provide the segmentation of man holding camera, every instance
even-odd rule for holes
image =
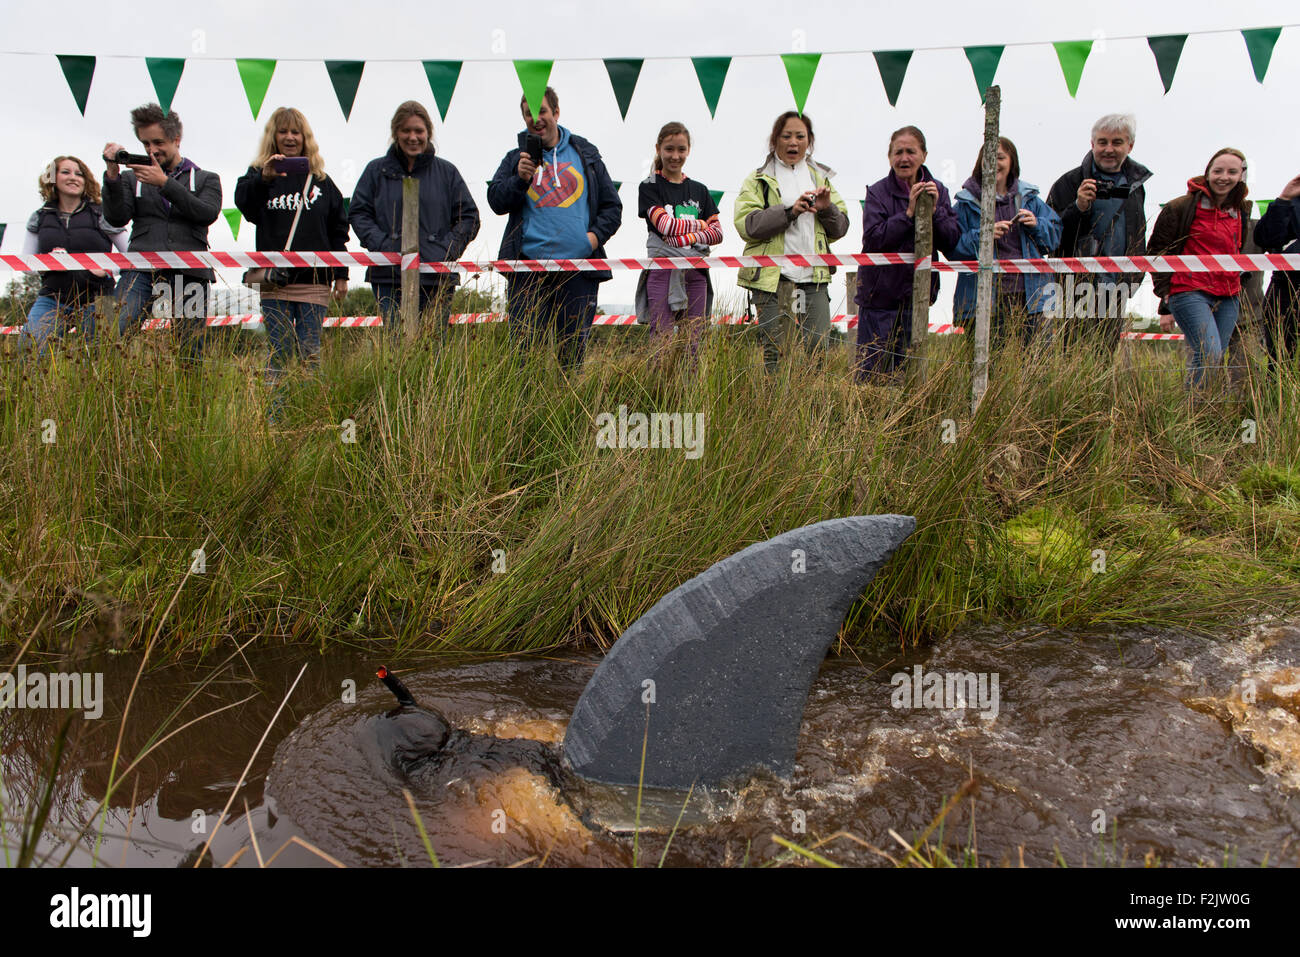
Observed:
[[[604,245],[621,224],[622,203],[595,145],[558,124],[560,114],[556,92],[548,86],[534,122],[526,98],[520,103],[526,128],[518,137],[519,148],[508,152],[488,187],[488,202],[494,213],[509,215],[499,254],[500,260],[605,258]],[[597,284],[612,277],[607,271],[513,273],[508,275],[508,316],[513,333],[524,346],[553,326],[557,336],[561,363],[568,368],[580,365],[597,304]]]
[[[1092,146],[1079,168],[1065,172],[1052,186],[1046,202],[1061,217],[1062,229],[1057,255],[1068,257],[1126,256],[1143,255],[1146,247],[1145,184],[1153,173],[1130,157],[1135,137],[1135,116],[1112,113],[1099,119],[1092,128]],[[1087,335],[1108,358],[1113,356],[1125,326],[1124,304],[1135,295],[1144,274],[1075,275],[1074,289],[1076,293],[1086,282],[1095,284],[1094,318],[1086,318],[1087,309],[1074,308],[1074,323],[1063,331],[1071,343]],[[1120,283],[1124,284],[1123,295],[1115,294]]]
[[[207,229],[221,213],[222,191],[218,174],[200,169],[179,153],[183,125],[177,115],[152,102],[130,111],[134,132],[145,149],[145,155],[132,155],[117,143],[108,143],[104,148],[103,210],[106,221],[114,226],[132,225],[128,252],[148,252],[208,250]],[[214,275],[211,269],[182,269],[178,270],[123,270],[117,289],[120,335],[138,329],[147,303],[159,297],[171,303],[171,326],[186,360],[195,361],[201,353],[202,332],[206,324],[208,292]]]

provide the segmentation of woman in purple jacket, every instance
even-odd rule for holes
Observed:
[[[913,252],[915,247],[914,214],[921,193],[934,195],[933,235],[935,249],[949,255],[960,237],[960,228],[946,188],[936,181],[925,166],[926,142],[923,133],[915,126],[906,126],[892,133],[888,153],[892,173],[867,188],[863,220],[863,252]],[[859,309],[857,333],[857,376],[862,379],[872,372],[891,372],[903,365],[910,343],[913,269],[911,265],[859,267],[855,302]],[[939,275],[931,272],[931,304],[938,298]]]

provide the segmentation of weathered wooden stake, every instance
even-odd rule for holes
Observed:
[[[401,251],[404,256],[412,253],[419,254],[419,180],[414,176],[406,176],[403,180],[402,235]],[[403,334],[407,342],[413,341],[418,335],[420,318],[419,299],[420,273],[416,270],[401,270],[401,283],[400,320]]]
[[[919,263],[924,257],[926,264],[914,269],[912,304],[911,354],[907,364],[907,388],[910,393],[924,384],[928,376],[927,346],[932,272],[928,261],[933,251],[933,218],[935,199],[929,192],[923,192],[917,197],[914,219],[915,241],[915,254]]]
[[[999,143],[1000,88],[996,85],[988,88],[985,99],[985,135],[981,159],[981,194],[980,235],[978,253],[979,270],[977,275],[972,400],[972,415],[977,411],[987,389],[988,379],[988,358],[993,295],[994,229],[996,201],[997,158]]]

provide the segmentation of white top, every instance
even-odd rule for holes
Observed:
[[[775,164],[775,175],[784,205],[790,206],[804,193],[814,190],[815,185],[805,157],[797,165],[791,166],[776,157]],[[784,238],[784,255],[816,255],[815,211],[801,214],[787,229]],[[785,265],[780,268],[782,276],[796,283],[811,282],[814,268]]]

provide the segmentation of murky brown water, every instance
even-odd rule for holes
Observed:
[[[1300,672],[1278,670],[1300,664],[1300,627],[1267,626],[1225,641],[1166,634],[1090,635],[986,630],[958,636],[935,649],[828,659],[809,699],[792,780],[756,779],[738,793],[694,794],[665,858],[668,865],[741,865],[778,860],[774,833],[807,847],[843,830],[819,851],[840,864],[887,865],[905,852],[891,830],[911,843],[971,778],[976,785],[929,838],[957,861],[970,842],[980,863],[1142,863],[1147,856],[1171,864],[1300,864]],[[248,656],[223,669],[170,667],[148,672],[136,694],[121,746],[129,761],[173,712],[165,733],[214,708],[248,699],[167,739],[112,796],[97,853],[95,809],[105,793],[122,707],[139,661],[120,657],[105,666],[104,717],[73,720],[39,857],[76,864],[176,866],[201,847],[304,660],[307,671],[269,734],[212,848],[217,863],[253,866],[284,848],[275,864],[327,865],[294,837],[349,865],[429,864],[402,787],[405,783],[442,864],[630,865],[633,835],[592,823],[625,824],[636,818],[634,800],[547,778],[536,741],[555,743],[598,658],[393,662],[415,694],[465,732],[529,741],[502,744],[462,736],[458,761],[427,778],[402,783],[366,749],[367,728],[393,701],[373,677],[378,658],[350,653],[318,658],[282,652]],[[0,711],[5,817],[22,816],[65,711]],[[998,714],[971,698],[967,708],[894,708],[894,674],[972,672],[998,676]],[[645,795],[641,821],[676,820],[685,795]],[[668,839],[667,829],[639,835],[640,863],[657,864]],[[348,679],[356,683],[355,704],[341,700]],[[11,822],[5,838],[12,855],[18,840]]]

